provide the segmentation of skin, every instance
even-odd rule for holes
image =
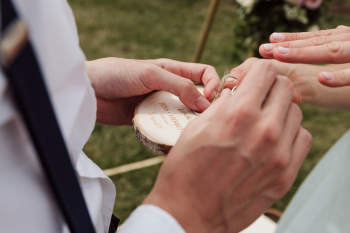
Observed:
[[[175,61],[168,59],[146,60],[136,60],[116,58],[104,58],[86,62],[88,75],[95,93],[97,101],[97,122],[110,125],[132,125],[132,120],[135,108],[148,94],[156,90],[162,90],[170,92],[176,95],[186,106],[199,112],[203,111],[210,105],[208,100],[214,97],[220,85],[220,79],[216,71],[212,66],[201,64],[187,63]],[[193,81],[205,84],[204,97],[199,93],[194,84]]]
[[[186,232],[238,232],[245,228],[255,220],[272,204],[286,193],[291,186],[304,159],[311,145],[311,135],[304,129],[300,125],[302,114],[298,106],[292,102],[293,94],[293,85],[287,77],[277,76],[277,70],[271,62],[259,60],[255,62],[253,67],[245,76],[238,90],[231,96],[230,91],[225,89],[220,98],[211,105],[207,110],[188,125],[182,134],[178,142],[172,149],[160,170],[155,186],[143,204],[152,204],[158,206],[168,212],[179,222]]]
[[[277,34],[275,33],[271,35],[270,40],[271,44],[261,45],[259,49],[261,55],[266,58],[273,58],[280,61],[290,63],[317,63],[321,64],[324,63],[339,64],[350,63],[350,27],[339,26],[335,29],[312,32],[294,33],[281,33]],[[318,79],[320,83],[326,86],[333,87],[350,86],[350,70],[348,66],[347,69],[329,72],[325,69],[318,73]]]
[[[258,218],[264,211],[289,190],[310,147],[312,139],[310,134],[300,126],[302,114],[298,106],[292,102],[294,89],[293,84],[288,78],[278,75],[278,70],[271,61],[258,60],[242,78],[239,89],[232,96],[229,89],[224,90],[220,98],[211,105],[198,117],[189,123],[176,144],[170,152],[161,168],[154,187],[143,203],[156,205],[171,214],[187,232],[238,232],[245,228]],[[116,125],[130,124],[136,104],[154,90],[166,90],[178,95],[183,103],[192,108],[198,108],[196,101],[202,97],[194,87],[192,81],[201,81],[206,85],[203,98],[210,99],[215,94],[219,84],[219,79],[214,68],[205,65],[185,63],[162,59],[158,60],[142,61],[110,58],[87,62],[88,74],[97,99],[97,122]]]
[[[348,86],[335,88],[326,86],[320,82],[318,77],[319,73],[324,71],[331,72],[335,72],[342,69],[349,68],[350,64],[325,65],[325,66],[301,64],[293,64],[285,63],[275,60],[270,60],[277,70],[278,74],[288,77],[293,82],[294,86],[293,102],[299,104],[310,104],[334,110],[350,110],[350,103],[348,100],[350,97],[350,87]],[[226,83],[225,87],[232,89],[236,84],[239,88],[240,83],[245,75],[259,59],[255,58],[251,58],[246,60],[243,64],[231,70],[230,74],[238,78],[238,81],[230,80]]]

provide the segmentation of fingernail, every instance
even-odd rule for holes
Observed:
[[[278,48],[281,54],[287,54],[289,51],[289,49],[284,47],[279,46]]]
[[[343,25],[340,25],[336,28],[347,28],[347,27]]]
[[[210,99],[212,99],[216,96],[217,92],[217,90],[213,90],[211,93],[211,95]]]
[[[274,45],[270,44],[264,44],[263,46],[266,52],[267,51],[272,51],[274,47]]]
[[[273,33],[272,36],[273,36],[275,40],[279,41],[284,39],[285,36],[283,34],[279,33]]]
[[[210,105],[209,101],[202,96],[201,96],[195,101],[195,105],[202,111],[206,110]]]
[[[237,79],[232,78],[227,78],[226,82],[233,82]]]
[[[323,76],[324,75],[326,79],[330,80],[334,78],[334,75],[331,73],[327,72],[323,72]]]

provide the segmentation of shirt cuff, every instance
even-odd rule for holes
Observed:
[[[119,229],[117,233],[141,233],[139,232],[148,233],[185,233],[184,229],[180,225],[175,218],[168,213],[162,209],[156,206],[152,205],[141,205],[135,210]]]

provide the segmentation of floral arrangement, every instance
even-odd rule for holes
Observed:
[[[294,32],[320,30],[323,21],[326,17],[327,13],[327,5],[329,4],[329,0],[237,0],[239,18],[234,33],[234,59],[241,63],[247,56],[253,56],[260,57],[258,50],[260,44],[268,43],[270,35],[274,32]]]

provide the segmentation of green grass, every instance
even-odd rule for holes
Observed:
[[[88,60],[111,56],[140,59],[168,58],[187,62],[191,60],[208,5],[209,1],[189,0],[178,0],[174,1],[158,0],[70,0],[77,22],[81,46],[85,53]],[[302,106],[304,115],[303,126],[311,132],[314,138],[311,150],[300,171],[296,181],[289,193],[273,206],[283,211],[286,206],[305,177],[331,146],[350,126],[350,112],[337,112],[310,106]],[[106,126],[97,124],[89,140],[84,149],[87,155],[103,169],[109,168],[157,156],[142,145],[136,138],[132,128],[127,126],[119,127]],[[232,68],[238,63],[232,57],[232,45],[234,24],[237,18],[235,5],[230,1],[221,1],[201,62],[213,65],[221,76],[227,70]],[[116,186],[117,196],[113,212],[124,221],[134,208],[140,205],[153,186],[160,166],[151,167],[111,177]],[[326,24],[330,27],[341,24],[350,25],[350,18],[343,16],[337,16],[333,22]]]

